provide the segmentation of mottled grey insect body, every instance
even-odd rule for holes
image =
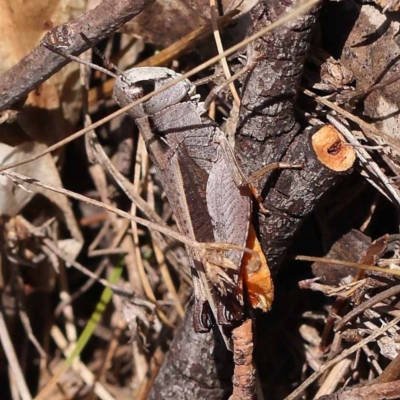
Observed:
[[[232,168],[220,143],[226,139],[215,123],[205,115],[202,105],[195,96],[195,88],[189,80],[183,80],[174,86],[154,96],[149,100],[131,109],[128,114],[133,117],[145,141],[150,157],[157,168],[161,182],[182,233],[199,242],[223,242],[245,247],[249,226],[251,207],[250,195],[246,190],[237,186],[230,171]],[[228,258],[237,269],[218,270],[199,250],[187,247],[190,256],[195,295],[195,308],[194,323],[196,331],[208,331],[211,325],[208,316],[208,307],[210,307],[217,324],[231,326],[242,318],[242,300],[238,293],[240,265],[243,253],[239,251],[222,251],[223,257]],[[176,78],[179,74],[166,68],[147,67],[128,70],[117,79],[114,88],[114,98],[121,107],[127,105]],[[220,326],[221,331],[229,347],[229,341]]]

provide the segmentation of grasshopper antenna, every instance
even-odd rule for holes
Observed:
[[[124,72],[122,71],[113,63],[102,53],[101,53],[97,47],[92,47],[93,50],[96,55],[100,57],[107,67],[109,71],[111,69],[117,72],[117,76],[124,75]],[[91,45],[90,41],[84,33],[81,33],[81,35],[85,42],[86,42]]]
[[[116,74],[107,69],[90,62],[68,53],[59,46],[49,42],[44,42],[43,44],[47,49],[68,59],[84,65],[103,73],[113,78],[117,79],[120,74],[118,70],[114,67],[119,74]],[[82,34],[85,41],[88,41],[88,38]],[[110,64],[110,62],[106,62],[106,64]],[[99,56],[102,58],[103,60],[103,56]]]

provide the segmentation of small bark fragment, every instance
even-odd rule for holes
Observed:
[[[327,243],[331,247],[325,257],[338,260],[356,262],[361,262],[363,254],[368,248],[372,240],[358,230],[353,229],[346,233],[333,243],[329,242]],[[320,262],[314,262],[312,265],[312,271],[315,276],[320,278],[320,282],[329,285],[339,285],[341,280],[349,275],[355,277],[358,271],[350,267],[339,266],[336,264],[332,264]],[[365,262],[365,264],[370,264],[370,262]]]
[[[10,108],[15,103],[23,98],[31,91],[37,87],[43,82],[71,61],[46,48],[43,43],[48,41],[52,36],[67,54],[79,55],[107,37],[137,15],[155,0],[104,0],[95,8],[87,12],[76,20],[53,28],[42,40],[36,48],[16,65],[0,77],[0,111]],[[81,34],[82,33],[89,39],[89,43],[84,40]]]
[[[253,349],[254,345],[253,340],[252,319],[247,319],[243,324],[232,331],[232,338],[234,350],[234,375],[232,379],[233,381],[233,393],[229,399],[230,400],[251,400],[255,398],[255,368],[253,364]]]

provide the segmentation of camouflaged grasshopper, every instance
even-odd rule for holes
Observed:
[[[182,233],[199,242],[217,242],[233,244],[245,248],[248,235],[251,215],[251,196],[247,181],[242,175],[224,135],[215,122],[210,119],[195,93],[195,86],[188,80],[184,80],[130,110],[129,114],[135,121],[145,141],[150,158],[156,167],[161,182],[180,229]],[[229,348],[229,340],[224,332],[224,327],[230,328],[242,320],[243,300],[240,273],[240,269],[243,252],[221,248],[221,254],[213,254],[194,249],[187,246],[194,286],[195,305],[194,310],[194,327],[197,332],[207,332],[211,329],[210,309]],[[156,67],[131,68],[118,76],[114,86],[114,98],[121,108],[168,83],[180,75],[166,68]],[[271,293],[267,293],[258,306],[266,310],[270,308]],[[266,276],[268,287],[272,288],[269,272]]]
[[[243,279],[245,279],[250,304],[265,311],[269,310],[273,297],[273,286],[266,260],[261,251],[249,251],[257,255],[241,272],[241,263],[249,233],[251,213],[251,191],[260,202],[260,198],[251,183],[272,169],[286,167],[299,167],[282,163],[269,165],[246,180],[241,172],[224,134],[206,114],[206,110],[195,94],[195,87],[187,78],[129,109],[128,114],[134,119],[143,137],[150,157],[157,169],[159,177],[182,234],[195,242],[220,243],[220,251],[213,251],[187,245],[194,287],[194,327],[196,332],[208,332],[213,324],[211,312],[226,344],[230,348],[229,330],[242,321],[243,313]],[[167,68],[155,67],[133,68],[123,72],[116,74],[66,53],[53,43],[46,43],[49,49],[61,55],[110,75],[116,79],[113,94],[117,103],[123,107],[168,84],[181,75]]]
[[[159,177],[182,234],[195,242],[212,243],[221,243],[221,252],[206,250],[201,247],[186,246],[189,257],[194,287],[194,327],[196,332],[208,332],[213,324],[211,312],[226,344],[230,348],[229,334],[224,333],[224,327],[231,328],[243,318],[243,294],[240,266],[244,251],[238,251],[237,247],[245,249],[250,222],[251,210],[250,192],[224,136],[215,123],[206,116],[203,105],[195,94],[195,87],[187,78],[128,110],[128,114],[134,119],[143,137],[150,157],[157,169]],[[124,72],[117,70],[116,74],[66,53],[56,44],[49,42],[45,46],[61,55],[114,77],[114,98],[119,105],[123,107],[162,87],[181,75],[167,68],[155,67],[133,68]],[[267,295],[260,291],[255,306],[268,310],[272,299],[272,283],[267,265]],[[228,249],[227,245],[236,245],[236,250]]]

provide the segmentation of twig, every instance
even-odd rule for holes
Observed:
[[[235,328],[232,332],[234,366],[233,387],[233,392],[229,400],[253,400],[255,397],[255,368],[253,364],[253,350],[254,346],[253,337],[252,320],[248,319],[242,323],[239,327]]]
[[[368,358],[375,369],[378,375],[379,375],[382,373],[382,369],[376,359],[376,358],[372,352],[369,348],[369,347],[365,345],[365,346],[362,347],[362,349],[367,357]]]
[[[0,307],[0,340],[5,354],[14,378],[15,382],[22,400],[31,400],[32,398],[26,383],[23,372],[22,372],[19,364],[17,355],[15,353],[12,341],[9,335],[6,323],[5,323],[3,307]]]
[[[218,16],[216,6],[216,0],[210,0],[211,19],[214,37],[217,49],[219,54],[222,54],[224,51],[219,31],[218,22]],[[231,78],[231,74],[229,68],[226,58],[227,57],[223,57],[220,61],[226,78],[227,80]],[[233,82],[232,81],[229,85],[232,95],[237,106],[240,106],[240,99]]]
[[[340,381],[349,369],[351,364],[351,360],[345,359],[336,364],[332,369],[315,395],[313,399],[318,399],[320,396],[333,393]]]
[[[208,24],[192,31],[181,39],[175,42],[166,48],[139,63],[134,66],[136,67],[153,66],[165,66],[185,53],[192,50],[196,43],[212,34],[212,29]],[[101,87],[92,88],[89,92],[88,97],[88,101],[90,106],[97,104],[100,91],[104,97],[109,97],[112,93],[115,80],[113,79],[109,79],[103,83]],[[223,28],[231,23],[233,19],[239,12],[238,10],[233,10],[218,18],[218,27]]]
[[[395,326],[400,321],[400,317],[397,317],[389,323],[358,343],[348,349],[344,350],[341,354],[336,357],[322,366],[321,366],[320,370],[314,373],[308,378],[294,391],[290,395],[285,398],[285,400],[294,400],[312,383],[320,376],[326,371],[339,362],[345,359],[363,346],[375,339],[388,330]]]
[[[20,180],[24,182],[48,189],[55,192],[60,193],[85,203],[90,204],[114,213],[122,217],[138,223],[150,229],[153,229],[194,248],[200,248],[200,250],[220,250],[222,249],[239,251],[251,254],[258,259],[258,254],[253,250],[227,243],[217,242],[202,243],[191,239],[171,229],[163,227],[157,224],[139,217],[133,216],[128,213],[106,204],[60,187],[57,187],[23,175],[15,172],[3,172],[2,174],[8,177],[12,180]],[[97,279],[97,278],[84,268],[84,273],[87,275]],[[82,269],[82,266],[77,263],[76,268]],[[71,265],[74,265],[74,261],[70,260]],[[113,290],[120,290],[114,287]]]
[[[36,48],[16,65],[0,77],[0,111],[4,110],[21,99],[64,66],[70,61],[46,48],[43,43],[50,42],[61,47],[69,54],[78,55],[107,37],[150,5],[154,0],[104,0],[95,8],[87,12],[76,20],[53,28],[42,40]],[[89,39],[89,43],[83,39],[81,32]]]
[[[365,167],[369,182],[379,190],[383,194],[391,200],[394,199],[396,202],[397,207],[400,207],[400,194],[393,184],[389,179],[382,171],[369,154],[366,149],[356,146],[355,150],[360,160]],[[359,144],[358,140],[354,137],[352,133],[332,115],[328,115],[327,117],[330,122],[342,133],[351,144],[357,145]],[[383,183],[383,188],[378,186],[371,177],[371,175]]]
[[[352,262],[340,260],[321,257],[317,257],[301,255],[298,255],[294,257],[295,260],[304,261],[317,262],[321,262],[329,264],[333,264],[350,267],[363,270],[374,271],[384,273],[389,275],[393,275],[400,276],[400,270],[385,268],[377,267],[373,265]]]
[[[58,367],[53,376],[46,384],[46,385],[35,398],[35,400],[44,400],[49,398],[49,394],[57,383],[62,375],[69,369],[80,355],[91,337],[104,312],[107,305],[110,301],[112,297],[112,291],[107,287],[105,287],[95,309],[92,314],[90,319],[87,323],[77,342],[68,354],[68,358]],[[115,283],[120,279],[123,268],[121,264],[117,264],[114,269],[110,277],[110,282]],[[107,398],[111,400],[110,397]]]
[[[98,280],[91,277],[89,280],[67,298],[61,301],[57,306],[54,312],[54,316],[56,317],[62,312],[64,307],[70,304],[80,297],[83,293],[87,292],[94,283],[98,282]],[[102,273],[109,263],[109,261],[106,257],[99,265],[94,272],[95,275],[99,277]]]
[[[344,325],[351,321],[355,317],[363,312],[367,309],[372,307],[376,304],[386,299],[399,294],[400,292],[400,285],[396,285],[374,296],[361,304],[350,312],[336,323],[334,330],[337,331],[344,327]]]
[[[54,241],[47,237],[43,237],[42,240],[44,244],[51,252],[55,254],[60,258],[67,264],[71,265],[85,275],[91,278],[100,283],[104,286],[109,288],[119,295],[131,297],[134,293],[125,291],[115,285],[110,284],[107,280],[101,278],[78,262],[68,256],[64,251],[60,249]],[[23,219],[22,220],[25,226],[31,233],[35,233],[35,227],[30,224],[27,220]]]
[[[189,305],[181,325],[176,331],[168,353],[150,391],[147,400],[205,399],[212,400],[219,400],[227,397],[227,393],[231,390],[229,379],[232,369],[231,354],[224,345],[221,346],[222,340],[217,332],[199,333],[194,332],[192,320],[192,305]],[[221,380],[221,376],[227,377]]]
[[[374,135],[384,139],[391,146],[398,152],[400,152],[400,146],[398,142],[390,136],[384,132],[378,129],[373,125],[364,121],[360,118],[355,116],[349,112],[340,107],[328,100],[319,96],[307,89],[301,88],[304,94],[314,99],[318,102],[330,108],[346,118],[354,122],[359,125],[363,129],[366,136],[376,141]]]
[[[400,397],[400,381],[394,381],[396,382],[382,383],[370,385],[367,385],[346,390],[341,390],[331,395],[321,397],[319,400],[361,400],[359,399],[368,400],[398,400]]]
[[[373,383],[384,383],[396,381],[400,379],[400,352],[390,363],[383,371],[380,376],[375,379]]]
[[[235,135],[235,155],[245,175],[249,176],[269,164],[279,161],[290,161],[296,163],[307,160],[305,169],[298,172],[266,174],[257,184],[257,189],[264,194],[263,206],[269,211],[268,216],[261,212],[258,213],[259,238],[270,268],[273,274],[277,271],[283,260],[294,236],[304,220],[305,215],[311,212],[320,196],[329,188],[335,179],[322,167],[318,163],[312,150],[299,148],[307,146],[307,132],[302,132],[294,114],[294,105],[306,55],[311,39],[311,35],[316,22],[320,4],[315,3],[305,14],[278,30],[249,44],[247,50],[247,64],[257,61],[255,68],[249,73],[245,81],[242,95],[238,126]],[[250,17],[252,22],[247,33],[249,35],[277,21],[291,9],[297,8],[297,0],[271,0],[267,2],[261,1],[251,10]]]
[[[45,351],[35,336],[32,329],[31,323],[27,314],[26,307],[25,297],[23,292],[24,284],[21,274],[20,267],[17,265],[12,265],[12,273],[14,276],[15,288],[15,292],[16,298],[18,302],[18,310],[20,319],[28,338],[36,349],[43,361],[45,362],[49,359]]]
[[[86,366],[82,361],[78,360],[78,362],[72,364],[72,368],[82,379],[88,386],[93,385],[95,394],[102,400],[116,400],[107,390],[101,383],[95,381],[95,378],[93,374]],[[53,339],[58,347],[63,353],[66,358],[70,356],[74,348],[73,344],[68,344],[68,343],[65,337],[58,327],[54,325],[51,329],[50,334]]]

